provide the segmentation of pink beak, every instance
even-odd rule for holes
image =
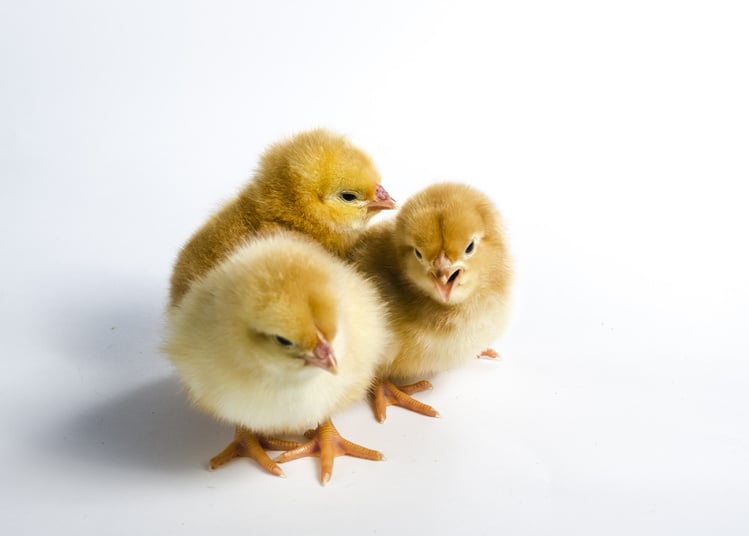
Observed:
[[[431,273],[435,286],[444,302],[448,302],[453,288],[460,276],[461,270],[459,269],[453,270],[452,264],[447,257],[444,251],[441,251],[439,255],[433,263],[433,269]]]
[[[396,203],[382,185],[378,184],[377,183],[375,191],[375,199],[368,202],[367,207],[368,212],[373,212],[382,210],[395,209]]]
[[[316,366],[333,374],[337,374],[337,361],[330,345],[321,333],[317,332],[317,342],[312,352],[304,354],[303,358],[304,358],[308,365]]]

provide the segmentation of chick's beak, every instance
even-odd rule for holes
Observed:
[[[367,208],[368,212],[374,212],[382,210],[395,209],[396,203],[382,185],[377,184],[375,190],[375,199],[367,201]]]
[[[453,288],[460,276],[461,272],[461,268],[455,269],[450,261],[447,257],[444,251],[441,251],[437,258],[433,261],[433,268],[430,274],[435,285],[440,295],[444,302],[448,302]]]
[[[337,361],[330,345],[322,334],[318,332],[317,337],[317,342],[313,350],[303,355],[306,362],[310,365],[316,366],[333,374],[337,374]]]

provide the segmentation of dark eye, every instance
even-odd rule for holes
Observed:
[[[417,258],[417,259],[421,260],[422,259],[422,255],[420,251],[416,248],[414,248],[414,253]]]
[[[275,340],[281,345],[287,347],[292,345],[291,341],[283,337],[279,336],[274,336]]]
[[[341,192],[339,195],[340,199],[341,199],[346,202],[352,202],[358,200],[358,197],[356,193],[352,192],[344,191],[346,192]]]
[[[475,241],[472,240],[466,248],[465,251],[466,254],[470,254],[474,251],[475,247]]]

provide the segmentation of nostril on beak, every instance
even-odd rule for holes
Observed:
[[[447,281],[448,283],[452,283],[457,279],[460,274],[461,270],[459,269],[457,270],[451,274]]]

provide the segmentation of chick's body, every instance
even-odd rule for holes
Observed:
[[[211,269],[249,236],[280,229],[290,229],[309,235],[336,255],[345,256],[371,217],[381,210],[393,208],[395,203],[380,183],[380,177],[370,158],[342,137],[321,129],[302,133],[290,139],[271,146],[261,158],[259,168],[253,179],[238,195],[215,214],[191,238],[179,254],[171,279],[170,304],[175,305],[182,298],[192,282]]]
[[[286,232],[270,236],[257,238],[239,247],[216,267],[194,282],[179,304],[169,309],[166,349],[195,405],[218,418],[237,425],[236,441],[210,463],[214,468],[237,456],[250,456],[271,472],[282,476],[281,469],[263,452],[238,453],[241,449],[260,450],[256,437],[300,432],[319,425],[335,431],[329,419],[333,413],[366,396],[384,356],[388,338],[385,311],[374,286],[348,266],[305,236]],[[319,446],[323,467],[323,483],[330,479],[334,454]],[[362,450],[341,452],[371,459],[381,459],[380,453],[343,441]],[[299,452],[296,456],[286,453],[286,461],[315,452]]]
[[[381,378],[404,381],[431,375],[456,366],[479,354],[497,356],[488,346],[500,335],[506,323],[512,274],[504,233],[498,211],[484,194],[466,185],[451,183],[432,185],[407,201],[395,220],[375,225],[364,234],[352,256],[361,270],[373,277],[389,309],[390,324],[395,340],[394,358],[381,371]],[[384,420],[384,408],[378,414],[378,420]]]
[[[384,346],[371,341],[386,341],[385,313],[373,287],[351,269],[306,238],[285,234],[255,240],[241,247],[204,277],[194,283],[179,305],[170,309],[167,351],[195,404],[203,410],[221,419],[266,434],[297,433],[315,425],[350,403],[363,398],[373,379],[376,368],[381,361]],[[325,344],[335,358],[335,374],[309,363],[316,353],[325,353]]]

